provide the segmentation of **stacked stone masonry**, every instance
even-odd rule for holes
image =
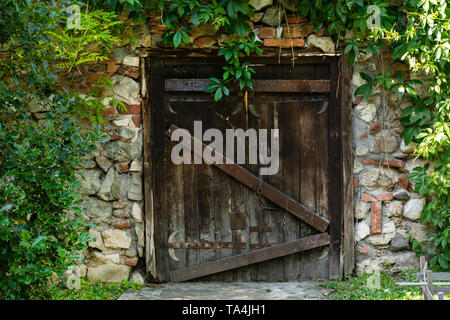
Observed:
[[[111,105],[111,99],[104,98],[105,109],[101,112],[104,118],[103,128],[109,134],[109,141],[99,147],[94,156],[79,174],[84,177],[80,191],[84,198],[82,206],[85,218],[94,225],[89,231],[90,237],[94,239],[85,253],[86,263],[78,267],[78,274],[89,278],[115,281],[128,280],[143,282],[144,239],[143,174],[142,98],[144,94],[141,78],[142,58],[147,56],[146,48],[171,48],[171,44],[163,45],[162,36],[166,30],[159,17],[149,17],[146,24],[131,24],[135,42],[125,42],[117,46],[108,61],[88,66],[85,71],[85,80],[76,89],[86,91],[100,77],[109,77],[114,84],[113,88],[106,93],[123,102],[128,109],[124,112]],[[395,95],[386,95],[386,107],[382,107],[382,93],[376,90],[374,96],[367,101],[353,97],[353,142],[354,154],[353,183],[355,195],[355,229],[356,263],[357,270],[372,271],[389,264],[398,269],[407,269],[415,266],[417,262],[415,255],[410,249],[409,235],[418,240],[425,240],[429,229],[418,221],[426,200],[413,192],[413,184],[405,177],[414,167],[423,165],[425,161],[413,158],[414,145],[405,145],[400,136],[402,127],[398,119],[400,113],[408,104],[404,101],[398,101]],[[254,19],[248,22],[258,40],[262,41],[265,47],[285,48],[287,52],[304,47],[327,53],[335,52],[335,45],[331,38],[323,35],[324,30],[315,31],[308,18],[299,18],[291,6],[292,1],[282,1],[283,6],[272,0],[251,0],[249,4],[257,10]],[[219,48],[232,36],[218,33],[211,25],[202,25],[191,32],[191,48]],[[348,85],[353,92],[364,82],[359,73],[364,72],[374,75],[380,67],[376,58],[371,56],[360,56],[354,67],[352,82]],[[405,65],[394,65],[387,55],[384,62],[386,70],[392,74],[399,70],[405,71]],[[35,110],[34,114],[38,120],[44,110]]]
[[[353,113],[352,118],[354,161],[353,173],[354,177],[355,207],[354,216],[355,220],[356,270],[368,272],[378,271],[387,267],[397,270],[411,269],[418,266],[418,260],[411,248],[410,237],[420,241],[425,241],[431,231],[428,226],[419,222],[426,200],[414,191],[414,184],[405,176],[418,166],[422,167],[426,162],[421,159],[415,159],[413,153],[415,145],[412,143],[407,146],[401,136],[403,128],[399,120],[401,111],[410,105],[406,100],[399,100],[395,94],[378,91],[367,101],[359,97],[353,98]],[[393,74],[401,72],[410,78],[404,65],[393,62],[390,54],[383,54],[381,60],[371,55],[361,55],[354,66],[351,87],[352,93],[361,85],[365,83],[359,73],[363,72],[373,75],[379,73],[381,61],[386,72]]]

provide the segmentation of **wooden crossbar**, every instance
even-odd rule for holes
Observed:
[[[290,80],[274,79],[272,80],[255,80],[253,91],[258,92],[287,92],[320,93],[326,93],[330,92],[330,80]],[[165,79],[165,91],[172,92],[204,92],[207,87],[212,84],[206,79]],[[231,86],[230,91],[238,91],[238,86]]]
[[[327,245],[330,243],[330,236],[326,233],[322,233],[273,246],[268,248],[260,249],[236,255],[210,262],[188,267],[183,269],[175,270],[170,272],[170,281],[177,282],[181,282],[229,270],[281,257],[295,253],[312,249]]]

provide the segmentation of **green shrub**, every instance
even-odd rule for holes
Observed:
[[[86,249],[87,233],[79,210],[76,206],[80,199],[76,192],[79,185],[74,172],[83,165],[83,156],[88,154],[95,148],[94,143],[99,140],[99,132],[88,131],[84,134],[68,108],[70,101],[58,95],[44,103],[46,109],[50,109],[44,122],[40,126],[24,114],[20,119],[10,121],[0,120],[0,147],[2,151],[0,158],[0,298],[14,299],[19,298],[28,298],[37,291],[44,293],[48,278],[54,271],[60,275],[70,265],[80,261],[79,250]],[[15,108],[25,107],[17,104],[22,102],[17,98]]]
[[[59,29],[64,28],[67,17],[65,10],[71,1],[35,1],[9,0],[0,2],[0,236],[0,299],[24,299],[45,297],[49,295],[47,288],[48,278],[54,273],[61,275],[68,266],[81,260],[79,251],[85,249],[88,238],[78,205],[80,200],[76,192],[79,185],[75,174],[84,164],[86,158],[104,138],[98,127],[83,130],[74,114],[79,112],[79,107],[83,102],[80,97],[61,90],[57,82],[58,62],[67,60],[74,66],[79,65],[78,61],[67,56],[67,44],[77,40],[78,33],[64,33],[65,38],[57,39],[51,36]],[[45,116],[38,123],[29,112],[30,106]],[[114,40],[109,34],[103,33],[102,43]],[[94,55],[89,61],[100,59],[103,55]],[[95,39],[95,35],[90,34],[91,39]],[[82,43],[86,48],[90,43]]]

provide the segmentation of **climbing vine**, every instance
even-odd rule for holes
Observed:
[[[164,1],[118,0],[94,0],[93,4],[98,6],[107,5],[120,11],[127,8],[130,12],[130,17],[136,20],[141,20],[145,22],[146,16],[150,12],[161,16],[161,22],[168,28],[163,37],[164,44],[172,43],[174,49],[191,43],[189,32],[201,24],[211,24],[217,32],[219,29],[233,36],[224,42],[224,47],[217,54],[225,57],[227,64],[223,69],[222,79],[210,78],[211,85],[207,88],[207,92],[214,93],[214,98],[216,102],[225,95],[229,95],[229,86],[234,82],[238,83],[241,90],[252,89],[252,76],[255,72],[248,62],[242,62],[241,58],[255,53],[261,56],[260,42],[256,41],[255,36],[251,29],[248,21],[253,17],[254,13],[247,0],[186,0]]]
[[[424,166],[415,168],[408,176],[414,183],[415,191],[428,199],[421,217],[421,222],[425,221],[432,224],[435,231],[431,234],[428,243],[412,239],[413,247],[418,254],[432,254],[431,265],[437,269],[448,270],[450,257],[449,242],[450,200],[449,196],[450,182],[450,78],[450,9],[446,0],[417,0],[393,1],[379,0],[373,1],[353,0],[326,1],[320,0],[302,0],[298,8],[303,16],[310,16],[317,30],[325,26],[328,34],[333,36],[338,42],[343,35],[352,40],[344,40],[346,53],[352,65],[360,55],[377,54],[382,59],[382,48],[392,51],[392,60],[407,63],[411,74],[418,74],[420,79],[407,79],[399,72],[393,75],[388,72],[370,75],[361,72],[361,76],[366,82],[355,91],[355,95],[360,95],[369,100],[376,86],[385,92],[395,93],[400,101],[406,102],[410,105],[402,111],[401,122],[404,127],[402,135],[406,144],[413,142],[416,146],[414,152],[417,157],[423,157],[430,162]],[[369,9],[373,4],[379,8],[379,25],[369,29],[368,20],[374,12]],[[425,88],[418,93],[420,87]]]

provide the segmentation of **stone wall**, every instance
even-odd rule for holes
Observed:
[[[355,222],[356,260],[356,270],[370,272],[386,267],[398,270],[409,269],[418,266],[418,259],[411,250],[409,237],[422,241],[427,239],[429,228],[418,222],[426,200],[413,191],[413,183],[405,177],[416,167],[425,165],[425,161],[413,157],[414,144],[405,145],[400,135],[403,129],[399,119],[402,110],[411,105],[405,100],[399,100],[395,94],[378,91],[367,101],[359,98],[353,98],[353,112],[352,119],[354,158]],[[392,62],[392,54],[386,53],[380,57],[360,56],[354,67],[351,85],[352,92],[365,82],[360,78],[360,71],[372,75],[379,73],[382,69],[393,74],[401,71],[405,77],[410,77],[407,65]]]
[[[82,186],[80,191],[84,199],[82,206],[84,218],[95,226],[89,228],[89,236],[96,240],[89,243],[89,250],[83,254],[87,262],[76,270],[82,276],[86,276],[90,279],[97,279],[113,281],[130,280],[144,282],[143,272],[139,270],[139,265],[144,256],[144,241],[143,174],[143,139],[141,115],[141,95],[140,72],[141,59],[134,54],[130,45],[115,49],[110,60],[102,64],[88,66],[86,72],[86,84],[79,89],[84,91],[101,76],[108,76],[115,85],[105,95],[112,96],[126,105],[128,111],[122,112],[111,105],[111,98],[105,98],[103,102],[105,109],[101,112],[104,119],[102,126],[108,137],[108,142],[99,146],[94,155],[85,168],[79,172]]]
[[[97,239],[89,244],[90,249],[86,257],[88,261],[87,270],[87,277],[114,280],[128,279],[132,268],[136,266],[144,254],[143,196],[142,187],[142,129],[140,117],[141,106],[140,95],[140,84],[134,79],[124,74],[114,74],[110,79],[115,83],[112,91],[115,97],[127,104],[127,112],[123,113],[109,106],[103,113],[105,121],[103,126],[109,136],[109,141],[98,149],[95,157],[90,161],[91,165],[80,173],[85,177],[81,192],[85,199],[82,205],[83,213],[88,220],[96,225],[90,229],[89,236]],[[125,56],[122,60],[119,68],[129,69],[140,74],[134,68],[139,67],[140,58]],[[110,62],[107,70],[113,70]]]
[[[85,254],[87,263],[78,268],[78,273],[89,278],[116,281],[127,279],[143,282],[144,260],[143,182],[142,127],[141,114],[144,86],[141,80],[142,64],[149,48],[172,48],[163,44],[161,39],[166,29],[160,24],[160,17],[149,17],[146,25],[140,24],[132,25],[133,34],[138,41],[131,43],[123,43],[114,50],[109,61],[85,67],[84,79],[76,88],[83,92],[101,76],[109,76],[115,86],[108,93],[126,104],[127,112],[121,112],[110,105],[110,99],[104,99],[105,109],[102,113],[105,121],[103,126],[109,137],[109,141],[100,147],[85,169],[79,173],[85,176],[81,192],[84,197],[83,209],[86,219],[94,224],[89,233],[95,240],[89,244],[89,249]],[[395,268],[406,269],[415,266],[417,260],[409,247],[408,238],[410,234],[417,239],[425,239],[427,228],[417,222],[425,201],[412,191],[411,184],[405,177],[414,166],[421,165],[423,161],[412,159],[413,146],[405,146],[400,137],[401,127],[398,121],[399,113],[407,104],[390,96],[385,97],[386,106],[382,109],[383,94],[378,91],[368,102],[354,97],[353,120],[355,214],[355,229],[357,270],[371,271],[391,263]],[[255,18],[249,22],[255,34],[266,48],[285,48],[287,54],[293,49],[303,48],[308,51],[335,52],[335,47],[331,38],[323,36],[323,30],[314,33],[308,19],[300,18],[289,10],[289,1],[283,1],[288,15],[272,0],[251,0],[250,4],[256,9]],[[212,26],[201,26],[191,32],[192,48],[220,48],[230,35],[217,33]],[[379,62],[372,56],[361,56],[354,67],[354,75],[350,85],[352,92],[363,82],[358,72],[374,73],[381,68]],[[393,65],[386,56],[385,69],[407,71],[404,65]],[[34,114],[39,118],[40,110]]]

